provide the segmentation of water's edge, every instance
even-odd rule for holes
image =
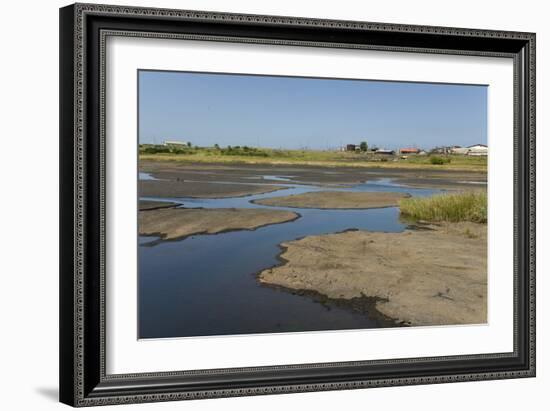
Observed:
[[[139,253],[139,338],[155,338],[305,331],[313,331],[387,327],[398,325],[391,319],[382,317],[375,308],[376,301],[369,297],[358,297],[354,300],[330,299],[318,293],[302,290],[292,290],[261,284],[256,277],[259,272],[280,265],[281,244],[311,235],[328,234],[353,229],[376,231],[401,232],[408,226],[399,220],[398,207],[352,210],[327,210],[270,206],[265,206],[252,202],[258,199],[325,190],[320,186],[287,183],[281,175],[280,183],[287,188],[278,191],[239,197],[209,199],[187,198],[142,198],[149,200],[172,201],[185,208],[266,208],[292,211],[301,214],[296,220],[245,230],[205,235],[197,234],[182,239],[166,241],[158,238],[140,237]],[[389,180],[381,180],[343,188],[330,188],[331,191],[397,191],[419,196],[430,195],[440,190],[415,188],[394,184]]]

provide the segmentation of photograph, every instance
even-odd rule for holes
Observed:
[[[376,80],[138,69],[137,78],[138,178],[138,339],[148,339],[353,330],[401,327],[480,325],[488,323],[487,217],[488,201],[488,85]]]

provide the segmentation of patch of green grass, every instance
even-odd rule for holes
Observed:
[[[432,156],[413,155],[404,157],[399,155],[391,156],[379,155],[368,152],[349,152],[333,150],[312,150],[278,149],[242,146],[221,147],[217,146],[209,147],[201,147],[197,146],[187,147],[183,146],[173,147],[161,145],[141,144],[139,151],[140,160],[189,162],[222,163],[278,164],[334,166],[384,168],[457,170],[458,171],[477,171],[484,172],[487,168],[487,157],[456,155],[441,156],[443,163],[432,164]]]
[[[401,213],[407,219],[435,222],[445,221],[450,222],[458,222],[467,221],[479,223],[487,223],[487,192],[464,192],[462,193],[436,195],[431,197],[419,198],[417,197],[402,199],[399,204]]]
[[[449,166],[453,167],[457,167],[461,166],[466,167],[486,168],[487,164],[487,156],[473,156],[453,154],[450,155],[428,155],[430,156],[415,155],[407,156],[407,158],[401,162],[406,162],[410,164],[432,164],[434,161],[439,164],[434,164],[435,165],[444,166],[443,169]],[[435,158],[438,159],[440,158],[444,161],[437,160],[431,160]]]
[[[430,164],[436,165],[440,165],[447,164],[451,162],[451,159],[447,157],[431,156],[429,158]]]

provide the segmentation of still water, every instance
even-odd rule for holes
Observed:
[[[387,180],[360,184],[352,187],[324,188],[289,183],[287,176],[263,176],[263,179],[276,181],[287,188],[276,192],[239,197],[218,199],[173,198],[167,199],[146,198],[177,202],[188,208],[267,208],[293,211],[301,216],[295,221],[262,227],[252,231],[237,231],[211,235],[197,235],[176,241],[162,241],[154,237],[139,237],[139,338],[157,338],[262,333],[375,328],[383,325],[367,315],[334,304],[317,302],[314,298],[259,284],[256,278],[256,273],[280,263],[278,256],[281,250],[278,244],[307,236],[339,232],[351,229],[363,229],[373,231],[400,232],[407,226],[399,220],[399,211],[397,207],[364,210],[326,210],[261,206],[250,202],[257,199],[323,190],[356,191],[392,191],[407,192],[414,196],[431,195],[439,190],[413,188],[394,184]]]

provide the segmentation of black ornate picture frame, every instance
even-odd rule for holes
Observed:
[[[535,377],[535,34],[531,33],[328,20],[84,4],[76,4],[60,9],[60,205],[61,209],[60,302],[60,401],[73,406],[85,406],[359,388],[529,377]],[[107,228],[105,212],[105,39],[109,36],[128,36],[285,45],[512,58],[514,64],[514,352],[391,360],[357,360],[352,362],[285,365],[207,370],[175,370],[168,372],[110,375],[105,372],[106,343],[105,264],[105,232]]]

